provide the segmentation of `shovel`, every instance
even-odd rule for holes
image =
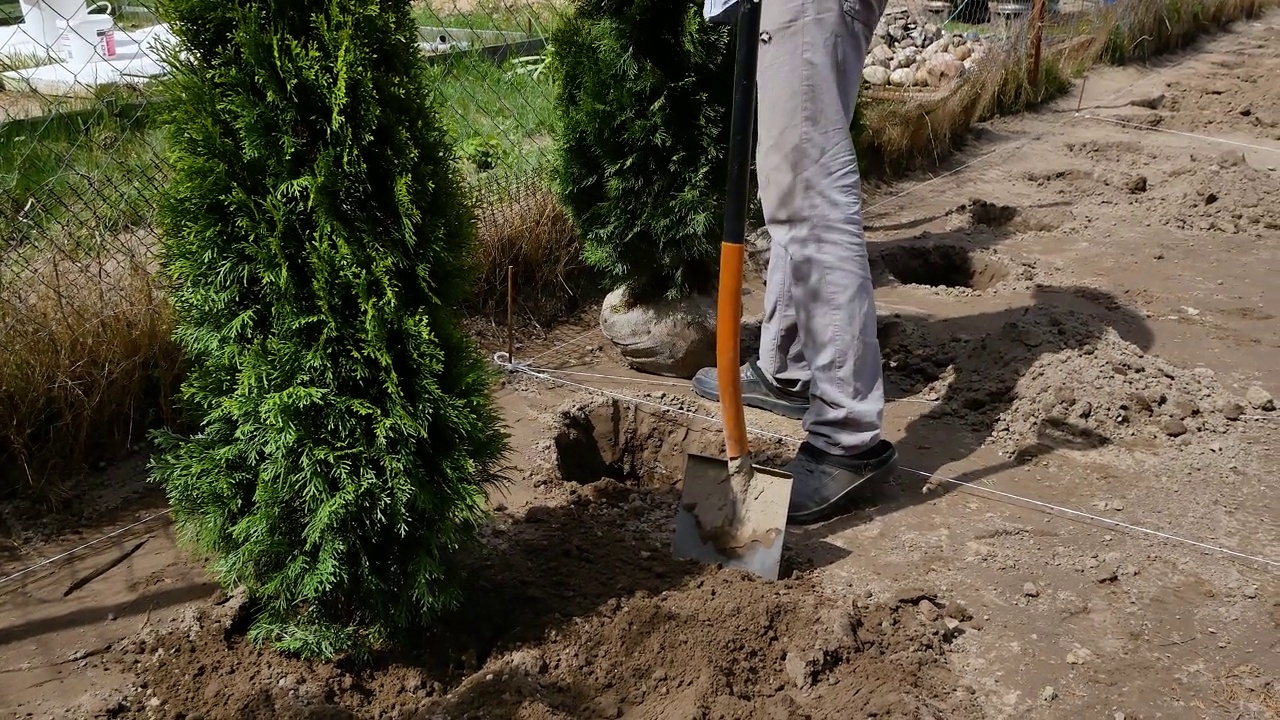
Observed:
[[[724,239],[721,248],[717,314],[717,376],[728,460],[689,453],[687,458],[672,550],[676,557],[742,569],[769,580],[778,579],[791,487],[790,474],[754,466],[749,446],[741,395],[740,364],[740,334],[746,217],[749,186],[750,158],[756,95],[756,67],[760,21],[760,0],[740,0],[730,138]]]

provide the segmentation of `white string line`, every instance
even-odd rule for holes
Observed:
[[[568,346],[574,344],[595,333],[599,328],[593,328],[575,337],[561,343],[533,357],[526,361],[520,361],[523,363],[531,363]]]
[[[543,373],[594,378],[618,382],[652,384],[687,389],[691,385],[687,382],[679,382],[649,379],[626,376],[565,370],[535,366],[523,362],[519,365],[527,370]],[[914,403],[932,405],[937,405],[941,401],[915,398],[898,398],[888,402],[895,403]],[[495,353],[495,362],[501,366],[506,367],[506,361],[496,359],[505,356],[505,352]],[[1260,416],[1241,416],[1247,418]]]
[[[1264,146],[1245,142],[1164,128],[1083,113],[1075,113],[1079,117],[1106,122],[1135,129],[1165,133],[1208,142],[1215,142],[1275,153],[1280,153],[1280,148]]]
[[[1280,568],[1280,561],[1259,557],[1162,532],[1051,504],[934,473],[930,473],[899,465],[901,469],[929,479],[937,479],[976,490],[990,493],[1044,508],[1105,523],[1114,526],[1218,552]],[[550,381],[604,395],[609,397],[695,418],[716,424],[722,424],[722,419],[648,400],[569,381],[533,371],[525,367],[499,361],[496,354],[493,361],[508,368]],[[802,441],[785,435],[748,427],[747,430],[755,435],[788,441],[797,444]]]
[[[1042,136],[1038,136],[1026,139],[998,148],[943,173],[929,178],[903,191],[864,208],[863,212],[868,213],[882,206],[898,200],[923,188],[933,183],[960,172],[993,156],[1024,145]]]
[[[564,370],[533,366],[521,361],[520,366],[530,370],[545,373],[593,378],[630,383],[641,383],[683,388],[687,387],[689,383],[639,378],[624,376]],[[499,353],[500,357],[506,353]]]
[[[62,559],[127,531],[169,513],[169,508],[155,513],[150,516],[86,543],[3,578],[0,578],[0,584],[4,584],[21,576]]]

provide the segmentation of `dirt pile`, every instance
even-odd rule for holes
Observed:
[[[1089,345],[1048,356],[1033,364],[1014,389],[1014,401],[996,425],[997,436],[1022,442],[1057,436],[1088,442],[1091,438],[1117,440],[1132,438],[1179,438],[1192,435],[1225,433],[1245,412],[1243,404],[1225,392],[1207,369],[1186,370],[1146,354],[1111,331]]]
[[[354,671],[341,666],[309,664],[256,650],[243,639],[244,610],[235,600],[188,613],[163,633],[151,628],[112,650],[110,661],[132,670],[138,682],[85,710],[88,716],[148,718],[531,718],[848,718],[979,717],[971,695],[960,690],[944,659],[948,644],[969,629],[970,615],[963,607],[918,594],[879,606],[830,597],[806,575],[775,583],[670,559],[667,545],[675,495],[605,480],[582,486],[567,506],[534,508],[522,517],[505,517],[486,540],[486,550],[471,561],[470,575],[479,578],[466,608],[423,641],[418,657],[386,659],[372,670]]]
[[[1146,354],[1136,343],[1148,342],[1138,318],[1127,324],[1125,340],[1106,320],[1090,314],[1046,303],[994,313],[990,317],[932,321],[900,316],[884,350],[891,397],[916,394],[936,403],[928,414],[948,417],[988,436],[1004,451],[1022,452],[1049,447],[1093,448],[1129,438],[1187,442],[1202,435],[1227,433],[1245,413],[1248,403],[1225,392],[1208,369],[1187,370]],[[1084,288],[1072,288],[1071,295],[1088,294]]]
[[[1275,172],[1252,165],[1242,150],[1232,148],[1224,151],[1179,153],[1172,157],[1152,150],[1135,141],[1090,141],[1068,143],[1068,151],[1093,165],[1095,169],[1067,168],[1029,173],[1026,177],[1037,185],[1052,184],[1062,186],[1068,195],[1078,200],[1100,200],[1132,205],[1143,210],[1146,226],[1188,231],[1254,235],[1280,228],[1280,214],[1267,199],[1280,192],[1280,181]],[[1163,173],[1134,170],[1160,162],[1170,167]]]
[[[1253,167],[1240,150],[1233,149],[1218,153],[1192,153],[1188,162],[1172,170],[1165,181],[1169,186],[1165,188],[1154,187],[1156,210],[1168,218],[1167,228],[1197,231],[1214,231],[1232,234],[1255,234],[1263,231],[1280,229],[1280,213],[1271,201],[1280,189],[1275,173]]]

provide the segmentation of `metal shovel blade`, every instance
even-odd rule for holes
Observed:
[[[750,456],[732,460],[689,454],[687,458],[673,544],[674,557],[745,570],[768,580],[778,580],[790,497],[792,478],[788,473],[752,466]]]

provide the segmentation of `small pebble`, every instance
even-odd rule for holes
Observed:
[[[1256,586],[1252,585],[1245,587],[1242,591],[1243,597],[1250,599],[1256,599],[1258,596],[1258,590]]]
[[[1182,421],[1172,417],[1165,417],[1160,421],[1159,426],[1162,432],[1171,437],[1179,437],[1186,434],[1188,430],[1186,426]]]
[[[1245,398],[1249,405],[1255,409],[1269,412],[1275,410],[1276,406],[1272,395],[1260,386],[1251,386],[1247,392]]]
[[[1068,652],[1066,659],[1067,664],[1081,665],[1093,658],[1093,653],[1089,650],[1084,648],[1077,648]]]
[[[1046,686],[1041,690],[1040,697],[1041,701],[1046,703],[1051,702],[1057,697],[1055,689],[1051,686]]]
[[[1039,589],[1033,582],[1028,582],[1023,585],[1022,594],[1028,597],[1037,597],[1041,594]]]

